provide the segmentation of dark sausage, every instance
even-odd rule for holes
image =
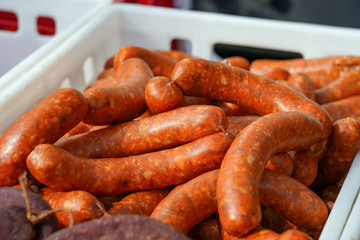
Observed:
[[[291,153],[292,159],[293,157],[294,167],[294,171],[292,175],[293,178],[299,181],[305,185],[306,186],[310,186],[315,179],[317,175],[318,169],[318,161],[315,153],[311,152],[311,150],[308,150],[304,151],[296,151]]]
[[[280,172],[288,176],[290,176],[293,174],[294,170],[294,162],[293,160],[288,153],[284,152],[283,153],[279,153],[272,155],[265,166],[265,168]]]
[[[217,189],[218,207],[221,224],[225,231],[234,236],[242,236],[258,225],[261,219],[261,215],[260,204],[258,196],[260,177],[268,160],[273,153],[295,150],[306,150],[321,139],[323,135],[323,127],[321,123],[308,115],[298,112],[287,112],[283,113],[275,113],[264,116],[253,122],[240,132],[232,143],[223,160],[220,170]]]
[[[227,126],[227,120],[223,110],[215,106],[188,106],[145,118],[98,130],[91,131],[87,133],[77,135],[63,140],[56,143],[57,146],[67,151],[81,156],[93,158],[116,157],[121,157],[150,152],[177,146],[194,140],[204,136],[224,130]]]
[[[221,162],[225,154],[233,139],[227,134],[221,132],[204,137],[184,145],[171,149],[123,158],[111,158],[93,159],[81,157],[67,152],[50,144],[42,144],[37,146],[27,159],[27,166],[32,175],[40,182],[59,191],[67,191],[77,189],[88,191],[96,196],[107,196],[130,192],[160,188],[182,183],[203,173],[220,167]]]
[[[183,51],[177,50],[155,50],[155,51],[167,56],[176,61],[179,61],[183,59],[193,57],[193,56]]]
[[[35,107],[26,113],[20,118],[0,137],[0,186],[11,186],[17,183],[19,175],[26,169],[26,158],[36,145],[43,143],[54,143],[66,133],[78,124],[84,117],[87,111],[87,103],[83,95],[75,89],[67,88],[63,88],[53,93],[43,100]]]
[[[205,220],[196,225],[195,227],[190,230],[188,236],[191,238],[195,240],[222,240],[221,235],[219,231],[217,220],[209,218]]]

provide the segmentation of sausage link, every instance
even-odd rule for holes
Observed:
[[[112,207],[106,212],[111,215],[124,214],[137,214],[141,215],[150,216],[154,209],[161,200],[166,197],[169,192],[170,192],[170,188],[165,188],[161,189],[155,189],[144,191],[135,192],[129,194],[120,201],[116,203],[114,203]]]
[[[242,108],[238,105],[233,103],[227,102],[218,102],[217,105],[218,106],[223,109],[226,115],[229,116],[236,116],[249,115],[252,114],[248,111]]]
[[[77,189],[88,191],[96,196],[107,196],[130,192],[160,188],[182,183],[203,173],[220,167],[221,162],[225,154],[233,139],[232,137],[225,133],[220,132],[199,139],[184,145],[171,149],[123,158],[111,158],[93,159],[81,157],[67,152],[50,144],[42,144],[37,146],[27,159],[27,166],[32,175],[40,182],[50,187],[59,191],[67,191]]]
[[[231,67],[216,61],[209,61],[202,59],[189,59],[185,59],[177,63],[173,72],[172,78],[181,89],[185,95],[209,97],[215,100],[235,103],[247,110],[254,112],[260,115],[264,115],[275,112],[299,111],[310,115],[321,122],[324,126],[323,140],[331,133],[332,126],[329,116],[320,105],[298,93],[266,77],[260,76],[239,68]]]
[[[251,71],[257,74],[260,74],[269,69],[277,67],[281,67],[287,69],[291,74],[300,73],[306,73],[312,80],[314,84],[315,89],[322,87],[337,79],[343,72],[348,70],[352,68],[357,68],[360,64],[360,57],[354,56],[334,56],[336,57],[331,57],[311,59],[304,59],[302,58],[286,60],[276,60],[262,59],[256,60],[251,63],[250,70]]]
[[[279,83],[291,89],[304,96],[306,95],[292,83],[284,80],[277,80],[277,83]]]
[[[218,182],[217,192],[218,202],[218,208],[221,224],[225,231],[234,236],[240,236],[245,234],[258,225],[261,219],[261,212],[258,192],[259,188],[260,177],[270,156],[278,152],[282,152],[294,150],[306,150],[321,139],[323,132],[323,127],[321,123],[308,115],[298,112],[287,112],[283,113],[275,113],[264,116],[253,122],[240,132],[236,137],[226,154],[221,165]]]
[[[291,74],[288,78],[287,80],[290,84],[291,83],[301,91],[304,95],[310,99],[315,101],[316,100],[315,91],[313,83],[311,79],[307,74],[303,73],[299,73],[295,74]]]
[[[40,190],[39,194],[48,202],[52,209],[56,209],[63,208],[69,210],[72,214],[74,220],[74,224],[76,224],[103,216],[105,212],[105,209],[103,205],[96,197],[89,193],[85,191],[81,191],[59,192],[54,190],[50,188],[44,188]],[[56,212],[55,215],[58,221],[60,227],[68,227],[70,223],[69,222],[69,218],[67,213],[63,212]]]
[[[113,79],[117,79],[118,77],[117,73],[115,72],[114,68],[107,68],[109,69],[104,69],[103,71],[99,73],[97,77],[97,81],[101,81],[103,79],[109,78]]]
[[[319,169],[318,174],[313,185],[313,187],[317,188],[325,186],[329,184],[335,184],[345,176],[349,170],[354,159],[356,155],[360,149],[360,121],[353,118],[346,118],[335,121],[333,125],[334,125],[333,131],[329,138],[327,144],[327,148],[323,156],[319,161]]]
[[[228,132],[234,136],[235,136],[239,133],[248,125],[252,122],[261,117],[258,116],[228,116],[228,126],[226,130]]]
[[[116,72],[120,64],[126,60],[130,58],[134,58],[134,57],[143,59],[149,66],[153,72],[154,76],[162,76],[170,78],[174,67],[176,63],[176,61],[165,55],[154,51],[139,47],[135,46],[127,46],[121,48],[117,53],[114,60],[114,68]]]
[[[210,98],[196,97],[192,96],[188,96],[184,95],[182,106],[199,105],[210,105],[212,101]]]
[[[232,236],[222,229],[221,231],[222,239],[225,240],[278,240],[280,235],[280,234],[268,229],[266,229],[260,226],[258,226],[246,235],[240,237]]]
[[[176,84],[166,77],[158,76],[150,79],[145,89],[145,100],[147,105],[151,112],[155,114],[172,110],[177,108],[181,106],[183,102],[184,96],[182,92]]]
[[[311,240],[314,238],[312,238],[307,234],[306,233],[296,229],[291,229],[286,231],[280,235],[279,240]]]
[[[130,58],[123,62],[119,67],[117,72],[121,78],[116,86],[108,86],[92,87],[86,90],[84,93],[89,105],[87,114],[83,121],[88,124],[97,125],[101,125],[119,123],[128,121],[140,116],[142,112],[146,109],[145,94],[145,89],[146,85],[153,75],[147,64],[142,59],[136,58]]]
[[[167,56],[176,61],[176,62],[186,58],[190,58],[193,57],[193,56],[183,51],[175,50],[155,50],[155,51]]]
[[[87,104],[83,95],[75,89],[68,88],[64,88],[53,93],[43,100],[35,107],[27,112],[12,125],[0,138],[0,186],[11,186],[17,183],[20,175],[26,169],[26,159],[35,146],[42,143],[54,143],[66,133],[78,124],[84,117],[87,111]]]
[[[331,102],[342,99],[352,96],[360,94],[360,72],[357,68],[357,70],[349,71],[346,72],[341,76],[333,82],[323,87],[318,89],[315,91],[316,97],[316,101],[320,104]]]
[[[315,179],[317,175],[318,169],[318,161],[316,157],[315,153],[311,152],[311,150],[307,150],[305,151],[300,151],[292,152],[291,155],[293,159],[294,165],[294,171],[292,175],[293,178],[299,181],[305,185],[306,186],[310,186]]]
[[[281,233],[287,230],[291,229],[295,229],[298,227],[292,223],[288,220],[276,212],[272,209],[271,208],[262,206],[261,211],[262,209],[262,215],[261,224],[264,228],[269,229],[276,232],[277,233]]]
[[[214,170],[203,174],[185,183],[174,188],[156,207],[150,217],[156,219],[165,223],[186,234],[188,233],[190,229],[208,217],[216,211],[216,185],[218,170]]]
[[[121,157],[155,151],[177,146],[223,130],[227,128],[227,120],[223,110],[215,106],[188,106],[134,121],[132,121],[98,130],[91,131],[87,133],[77,135],[63,140],[56,143],[57,146],[69,152],[82,156],[92,158]]]
[[[260,201],[262,206],[269,207],[271,208],[297,226],[312,229],[324,225],[328,216],[328,210],[326,205],[321,198],[300,182],[286,175],[270,170],[266,169],[261,177],[260,190]]]
[[[106,69],[113,68],[113,64],[115,56],[111,56],[113,57],[108,58],[105,63],[104,66],[104,71]]]
[[[247,70],[249,70],[250,66],[250,64],[248,60],[244,57],[238,56],[234,56],[230,57],[224,58],[220,61],[232,66],[240,68]]]
[[[281,67],[277,67],[270,69],[265,72],[262,73],[262,75],[271,79],[275,81],[280,80],[287,81],[288,77],[289,79],[290,74],[287,70]]]
[[[191,239],[198,240],[222,240],[221,235],[219,231],[217,220],[209,218],[205,220],[196,225],[195,227],[190,230],[188,235]]]
[[[79,134],[84,133],[90,131],[90,126],[82,122],[81,122],[69,131],[63,136],[59,139],[61,139],[73,136]]]
[[[356,95],[347,98],[328,103],[322,105],[323,109],[328,112],[333,122],[340,119],[348,117],[355,117],[360,115],[360,105],[358,104],[360,101],[360,95]]]
[[[283,153],[279,153],[272,155],[265,166],[265,168],[280,172],[288,176],[290,176],[293,174],[294,168],[294,162],[293,160],[287,152],[281,152]]]

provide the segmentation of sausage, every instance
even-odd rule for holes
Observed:
[[[331,118],[333,122],[342,118],[351,117],[355,117],[360,115],[360,105],[358,104],[360,101],[360,95],[356,95],[351,97],[320,105],[324,108],[323,109],[327,111]]]
[[[106,77],[99,79],[92,83],[87,86],[86,90],[90,88],[98,87],[111,86],[115,86],[119,85],[119,80],[113,77]]]
[[[155,208],[150,217],[165,223],[186,234],[188,233],[190,229],[211,215],[216,211],[216,185],[218,170],[212,170],[214,171],[207,172],[185,183],[174,188]]]
[[[192,96],[188,96],[184,95],[182,106],[199,105],[210,105],[212,101],[210,98],[196,97]]]
[[[286,231],[280,235],[279,240],[312,240],[312,238],[307,234],[299,230],[295,229],[291,229]]]
[[[319,167],[318,174],[312,187],[317,188],[336,183],[339,181],[347,174],[356,155],[360,149],[360,121],[350,117],[335,121],[333,125],[334,127],[332,133],[329,138],[327,142],[327,148],[323,156],[319,161]]]
[[[271,208],[276,212],[287,219],[292,223],[300,227],[311,229],[324,225],[328,216],[328,210],[326,205],[321,198],[300,182],[288,176],[271,170],[266,169],[261,177],[260,190],[260,201],[262,206]]]
[[[137,214],[141,215],[150,216],[154,209],[161,200],[166,197],[169,192],[170,192],[170,188],[164,188],[160,189],[155,189],[144,191],[135,192],[129,194],[120,201],[116,203],[114,203],[112,207],[106,212],[111,215],[124,214]]]
[[[268,229],[264,229],[263,227],[259,226],[257,227],[247,234],[243,236],[239,237],[232,236],[223,230],[221,231],[222,237],[223,240],[278,240],[280,235],[280,234]]]
[[[22,190],[22,189],[6,187],[0,187],[0,206],[6,208],[15,208],[13,214],[11,212],[10,215],[16,215],[13,217],[20,216],[17,214],[25,214],[20,217],[25,215],[28,210]],[[54,232],[58,230],[58,226],[55,215],[49,215],[34,226],[30,226],[35,230],[36,234],[35,239],[42,239],[50,235]],[[28,197],[32,211],[39,213],[51,210],[51,208],[49,205],[41,196],[30,191],[27,192]],[[11,233],[14,234],[12,230],[16,225],[9,228],[6,227],[3,220],[0,228],[0,232],[3,231],[7,231],[11,230]],[[17,220],[13,219],[12,220],[18,223],[15,224],[21,224]],[[27,224],[20,226],[25,229]],[[0,219],[5,216],[2,214],[0,214]],[[6,237],[0,239],[8,239]]]
[[[240,68],[247,70],[249,70],[250,66],[250,64],[248,60],[244,57],[238,56],[234,56],[230,57],[224,58],[220,61],[232,66]]]
[[[20,175],[26,169],[26,158],[36,145],[43,143],[54,143],[66,133],[78,124],[85,116],[87,109],[87,104],[83,95],[75,89],[67,88],[63,88],[51,94],[32,109],[26,113],[13,124],[0,138],[0,186],[11,186],[16,184]]]
[[[239,105],[228,102],[218,102],[217,105],[218,106],[223,109],[226,115],[229,116],[237,116],[248,115],[252,113],[240,107]]]
[[[279,83],[291,89],[304,96],[305,96],[304,93],[293,84],[290,82],[283,80],[277,80],[277,83]]]
[[[140,116],[134,119],[134,120],[138,120],[152,116],[153,114],[148,107]]]
[[[98,200],[102,203],[105,208],[106,211],[108,211],[113,205],[114,204],[118,202],[124,198],[125,196],[125,194],[118,194],[120,195],[116,195],[104,197],[97,197]]]
[[[191,58],[182,60],[176,64],[173,72],[172,79],[181,89],[185,95],[209,97],[215,100],[235,103],[247,110],[254,112],[260,115],[264,115],[275,112],[299,111],[310,115],[321,122],[324,126],[323,141],[330,134],[332,126],[329,116],[320,105],[296,92],[268,78],[260,76],[239,68],[231,67],[216,61],[209,61],[202,59],[194,59]]]
[[[155,114],[172,110],[180,107],[183,102],[184,97],[182,92],[176,84],[166,77],[158,76],[150,79],[145,89],[145,100],[147,105],[151,112]]]
[[[90,131],[90,126],[82,122],[81,122],[69,131],[63,136],[59,139],[62,139],[79,134],[84,133]]]
[[[294,162],[293,160],[288,153],[284,152],[282,153],[278,153],[271,156],[265,166],[265,168],[280,172],[288,176],[290,176],[293,174],[294,168]]]
[[[111,158],[93,159],[81,157],[67,152],[50,144],[42,144],[37,146],[27,159],[27,166],[32,175],[40,182],[58,191],[66,191],[78,189],[87,191],[97,196],[109,196],[123,193],[160,188],[182,183],[203,173],[220,167],[221,162],[225,154],[233,139],[230,135],[222,132],[213,134],[175,148],[139,155],[122,158]]]
[[[316,157],[315,153],[311,152],[311,150],[307,150],[305,151],[296,151],[291,153],[291,155],[293,159],[294,167],[294,171],[292,175],[293,178],[299,181],[305,185],[306,186],[310,186],[315,179],[317,175],[318,169],[318,161]]]
[[[113,64],[115,56],[111,56],[113,57],[108,58],[105,63],[104,66],[104,71],[106,69],[113,68]]]
[[[222,240],[221,235],[219,231],[217,220],[215,219],[208,218],[198,224],[189,231],[188,235],[191,239],[198,240]]]
[[[78,224],[70,228],[65,228],[58,231],[45,239],[43,240],[57,240],[61,239],[74,240],[102,239],[111,240],[115,240],[119,239],[126,240],[144,239],[149,240],[156,240],[160,239],[165,240],[190,240],[190,238],[165,224],[145,216],[135,215],[118,215],[112,217],[106,216]]]
[[[105,209],[103,205],[96,197],[89,193],[85,191],[77,190],[78,191],[60,192],[56,191],[50,188],[42,188],[39,194],[47,201],[52,209],[63,208],[69,210],[72,214],[74,220],[74,224],[76,224],[103,216],[105,212]],[[55,215],[58,221],[60,227],[68,227],[70,224],[68,214],[64,212],[56,212]]]
[[[176,61],[179,61],[183,59],[193,57],[193,56],[183,51],[177,50],[155,50],[155,51],[167,56]]]
[[[264,228],[269,229],[276,232],[277,233],[281,233],[289,229],[295,229],[298,227],[292,223],[288,220],[270,208],[261,206],[262,215],[261,224]]]
[[[251,63],[250,70],[251,71],[257,74],[260,74],[268,69],[279,67],[285,68],[287,70],[292,74],[299,73],[306,73],[312,79],[315,89],[322,87],[337,79],[343,72],[353,68],[357,68],[360,64],[360,57],[354,56],[337,56],[331,57],[309,59],[297,58],[299,59],[277,60],[262,59],[256,60]]]
[[[174,67],[176,63],[176,61],[167,56],[164,55],[155,51],[149,50],[148,49],[135,46],[125,46],[120,49],[115,56],[114,61],[114,68],[116,72],[120,64],[126,60],[130,58],[134,58],[134,57],[143,59],[149,66],[153,72],[154,76],[162,76],[170,78]]]
[[[356,70],[348,71],[343,74],[337,79],[324,87],[320,88],[315,91],[316,97],[316,101],[320,104],[331,102],[342,99],[352,96],[360,94],[360,72],[357,68]]]
[[[98,74],[97,79],[98,81],[102,81],[100,80],[108,78],[114,79],[117,79],[118,77],[118,75],[112,66],[111,68],[105,69],[101,72]]]
[[[276,67],[271,69],[270,69],[265,72],[262,73],[262,75],[271,79],[275,81],[280,80],[286,81],[289,78],[290,74],[287,70],[281,67]]]
[[[119,79],[119,84],[115,86],[105,86],[93,87],[86,90],[84,94],[88,102],[88,111],[83,121],[85,123],[95,125],[115,124],[131,120],[141,115],[146,108],[145,95],[145,89],[146,85],[153,75],[147,64],[142,60],[138,58],[131,58],[123,62],[118,68],[117,72],[121,77],[121,82]]]
[[[313,83],[311,79],[307,74],[303,73],[299,73],[295,74],[291,74],[288,78],[287,80],[290,84],[291,83],[298,89],[307,97],[310,99],[315,101],[316,100],[315,91]]]
[[[231,122],[239,124],[244,127],[248,125],[254,121],[260,118],[260,116],[247,115],[245,116],[227,116],[228,122]]]
[[[69,152],[82,156],[92,158],[121,157],[155,151],[177,146],[226,129],[227,125],[227,120],[223,110],[215,106],[188,106],[142,119],[108,127],[103,129],[91,131],[87,133],[77,135],[63,140],[56,143],[57,146]]]
[[[258,196],[260,177],[270,156],[278,152],[282,152],[294,150],[306,150],[321,139],[323,135],[323,125],[318,121],[307,114],[296,112],[284,112],[282,113],[274,113],[266,115],[251,123],[237,135],[226,154],[221,165],[217,188],[218,208],[221,224],[225,231],[234,236],[241,236],[247,233],[259,224],[261,219],[261,213],[259,200]]]

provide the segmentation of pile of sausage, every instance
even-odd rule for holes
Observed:
[[[27,170],[29,189],[42,197],[52,209],[65,208],[71,211],[76,226],[69,228],[69,216],[63,212],[55,213],[60,228],[47,239],[86,239],[87,234],[96,233],[98,238],[115,239],[121,235],[124,239],[138,239],[146,233],[149,239],[318,239],[354,157],[360,150],[360,90],[360,57],[341,56],[313,59],[273,60],[256,60],[250,63],[243,57],[231,57],[215,62],[195,57],[183,52],[151,50],[134,46],[121,47],[114,57],[108,60],[98,78],[82,92],[71,88],[60,89],[49,96],[15,122],[0,138],[0,187],[11,187],[16,185],[21,174]],[[148,225],[142,229],[137,223]]]

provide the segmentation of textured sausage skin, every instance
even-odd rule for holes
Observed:
[[[351,97],[350,97],[332,102],[328,103],[322,105],[323,109],[327,111],[329,114],[333,122],[342,118],[351,117],[355,117],[360,115],[360,104],[359,106],[360,99],[360,95],[356,95]]]
[[[321,122],[324,126],[323,140],[327,138],[331,131],[332,126],[329,116],[320,105],[296,92],[268,78],[254,74],[243,69],[228,66],[219,62],[200,59],[185,59],[177,63],[173,72],[172,78],[181,89],[185,95],[208,97],[220,101],[232,102],[250,111],[260,115],[264,115],[275,112],[299,111],[310,115]]]
[[[224,240],[278,240],[280,235],[280,234],[268,229],[264,229],[263,227],[259,226],[258,226],[246,235],[240,237],[236,237],[232,236],[224,231],[223,229],[221,230],[222,238]]]
[[[156,52],[158,52],[162,54],[167,56],[176,61],[179,61],[183,59],[193,57],[193,56],[183,51],[175,50],[156,50]]]
[[[319,196],[318,196],[308,188],[295,179],[280,173],[266,169],[261,177],[260,190],[260,201],[262,206],[269,207],[276,211],[279,214],[298,226],[311,229],[324,225],[328,216],[328,210],[326,205]]]
[[[87,104],[83,95],[75,89],[65,88],[52,93],[35,107],[26,113],[13,124],[0,138],[0,186],[11,186],[17,183],[19,175],[26,169],[26,158],[36,145],[43,143],[54,143],[66,133],[78,124],[85,116],[87,109]]]
[[[97,125],[111,124],[125,122],[133,119],[139,116],[146,109],[145,94],[145,89],[146,85],[153,75],[148,65],[141,59],[135,58],[128,59],[118,66],[117,74],[119,75],[118,84],[114,86],[106,86],[92,87],[86,90],[84,94],[88,102],[88,111],[83,121],[88,124]]]
[[[137,214],[141,215],[150,216],[154,209],[161,200],[165,198],[170,191],[170,188],[164,188],[160,189],[156,189],[131,193],[129,194],[120,201],[116,203],[114,203],[112,207],[106,212],[111,215],[124,214]]]
[[[272,155],[265,166],[265,168],[280,172],[288,176],[290,176],[293,174],[294,168],[294,162],[293,160],[288,153],[284,152],[283,153],[279,153]]]
[[[360,94],[360,73],[359,68],[355,70],[346,72],[341,76],[333,82],[315,91],[316,96],[316,100],[319,104],[323,104],[329,102],[331,102],[349,97],[351,96]]]
[[[155,114],[172,110],[177,108],[181,106],[183,102],[184,97],[182,92],[176,84],[166,77],[158,76],[150,79],[145,89],[145,97],[146,103],[151,112]]]
[[[305,96],[304,93],[293,84],[290,82],[283,80],[277,80],[277,83],[279,83],[299,93],[300,94]]]
[[[306,150],[321,139],[323,132],[323,127],[321,123],[308,115],[298,112],[286,112],[284,113],[274,113],[266,115],[251,123],[237,135],[226,154],[221,165],[217,188],[218,208],[221,224],[225,231],[234,236],[242,236],[258,225],[261,219],[261,214],[258,191],[259,187],[260,177],[268,160],[273,153],[295,150]]]
[[[227,120],[223,110],[215,106],[188,106],[142,119],[113,126],[104,129],[96,130],[70,137],[56,143],[57,146],[69,152],[82,156],[92,158],[121,157],[150,152],[177,146],[205,136],[214,133],[219,132],[227,128]]]
[[[319,161],[319,169],[318,174],[313,185],[316,188],[325,186],[329,184],[335,184],[345,176],[350,168],[353,161],[356,155],[360,149],[360,121],[350,117],[335,121],[333,125],[334,126],[332,134],[331,134],[327,143],[327,148]]]
[[[134,58],[134,57],[143,59],[149,66],[153,72],[154,76],[164,76],[170,78],[174,67],[176,63],[176,61],[167,56],[164,55],[155,51],[149,50],[144,48],[133,46],[127,46],[121,48],[117,53],[114,60],[114,68],[116,72],[120,64],[129,58]]]
[[[228,102],[218,102],[217,105],[224,110],[225,114],[228,116],[239,116],[252,114],[248,111],[240,107],[239,105]]]
[[[299,230],[295,229],[291,229],[286,231],[280,235],[279,240],[312,240],[312,238],[310,236],[303,232]]]
[[[189,230],[212,214],[216,211],[216,183],[218,174],[218,170],[214,170],[203,174],[185,183],[174,188],[156,207],[150,217],[158,220],[170,225],[181,232],[187,234]]]
[[[293,178],[299,181],[305,185],[306,186],[310,186],[315,179],[317,175],[318,171],[318,161],[315,153],[311,152],[311,150],[307,150],[305,151],[301,151],[291,152],[294,164],[294,171],[292,175]]]
[[[291,83],[301,91],[304,95],[310,99],[315,101],[316,100],[315,91],[313,83],[311,79],[307,74],[303,73],[299,73],[295,74],[291,74],[288,78],[287,80],[290,84]]]
[[[220,167],[221,162],[233,138],[227,134],[221,132],[204,137],[184,145],[171,149],[123,158],[113,158],[91,159],[78,156],[67,152],[50,144],[46,144],[38,145],[30,155],[27,160],[28,169],[37,180],[46,185],[59,191],[65,191],[77,189],[88,191],[96,196],[107,196],[130,192],[160,188],[182,183],[203,173]]]
[[[352,68],[357,68],[360,64],[360,57],[352,56],[338,56],[334,57],[330,57],[311,59],[304,59],[302,58],[286,60],[274,60],[262,59],[256,60],[251,63],[250,70],[251,71],[257,74],[260,74],[268,69],[279,67],[285,68],[287,70],[292,74],[297,73],[306,73],[313,81],[315,89],[322,87],[331,82],[337,79],[343,72]]]
[[[262,214],[261,225],[265,228],[269,229],[278,233],[281,233],[289,229],[293,229],[298,227],[292,223],[288,220],[276,212],[272,209],[271,208],[262,206],[261,208],[262,210]]]
[[[221,235],[219,231],[217,220],[209,218],[205,220],[196,225],[195,227],[190,230],[188,236],[191,238],[195,240],[222,240]]]
[[[276,81],[278,80],[282,80],[286,81],[289,78],[290,74],[287,70],[281,67],[276,67],[271,69],[261,74],[264,76]]]
[[[40,190],[39,194],[48,202],[52,209],[56,209],[63,208],[68,210],[72,213],[74,220],[74,224],[76,224],[103,216],[105,212],[105,209],[103,205],[96,197],[89,193],[85,191],[80,191],[59,192],[54,190],[50,188],[44,188]],[[69,226],[69,221],[68,214],[64,212],[55,213],[60,227],[65,227]]]
[[[60,138],[60,139],[65,138],[79,134],[84,133],[90,131],[90,126],[82,122],[81,122],[73,128]]]

